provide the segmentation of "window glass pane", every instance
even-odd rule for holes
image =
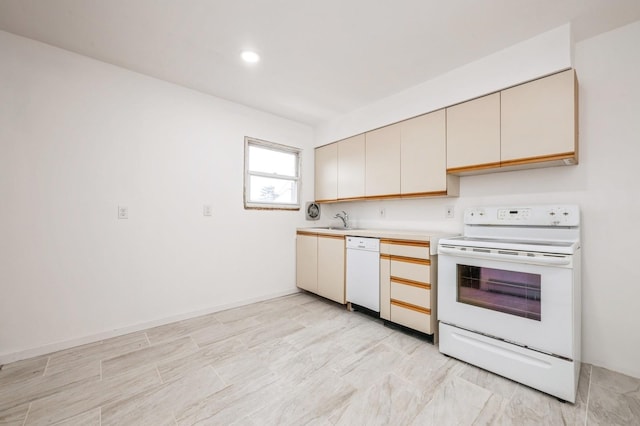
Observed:
[[[261,177],[259,176],[250,176],[250,196],[249,201],[255,203],[272,203],[297,204],[297,186],[295,181],[289,180]]]
[[[292,152],[276,151],[266,148],[249,145],[249,170],[257,172],[276,174],[278,175],[295,177],[297,170],[297,155]]]
[[[483,308],[497,311],[538,321],[541,321],[541,276],[536,274],[457,264],[458,302],[472,305]]]

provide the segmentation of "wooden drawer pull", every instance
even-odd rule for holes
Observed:
[[[429,309],[420,307],[404,302],[393,299],[391,299],[391,304],[394,305],[407,309],[408,309],[421,313],[429,315],[431,314],[431,310]]]
[[[412,280],[407,279],[393,276],[390,276],[390,281],[395,283],[407,285],[420,288],[427,289],[427,290],[431,289],[431,284]]]

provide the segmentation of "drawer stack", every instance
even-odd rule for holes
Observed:
[[[426,241],[415,241],[383,239],[381,245],[380,277],[381,281],[381,318],[419,331],[428,334],[436,335],[435,290],[435,265],[432,265],[430,253],[430,244]]]

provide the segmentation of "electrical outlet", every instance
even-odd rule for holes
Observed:
[[[203,215],[206,216],[212,216],[212,206],[210,205],[204,205],[203,208]]]
[[[128,207],[126,206],[120,206],[119,204],[118,209],[118,219],[128,219]]]
[[[455,217],[455,213],[454,206],[447,206],[446,209],[446,218],[453,218]]]
[[[384,207],[380,207],[378,213],[379,211],[379,217],[381,218],[385,218],[386,214],[386,209]]]

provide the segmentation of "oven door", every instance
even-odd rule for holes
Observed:
[[[462,251],[458,248],[441,247],[438,252],[438,318],[441,322],[501,339],[537,350],[572,359],[574,355],[573,340],[573,279],[572,256],[538,257],[534,260],[526,261],[526,257],[521,255],[491,253],[483,254]]]

